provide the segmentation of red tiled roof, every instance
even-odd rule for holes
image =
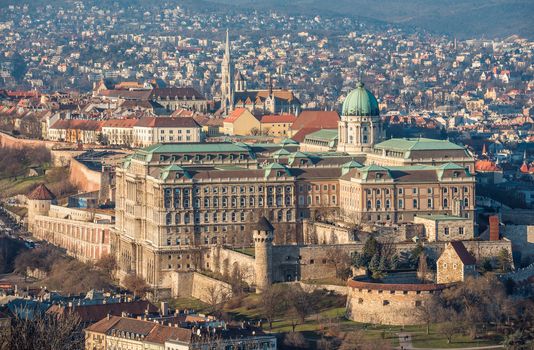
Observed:
[[[292,123],[296,120],[296,116],[295,116],[291,114],[286,114],[282,115],[265,115],[260,117],[259,119],[261,123]]]
[[[170,128],[175,127],[184,127],[188,128],[199,127],[201,126],[191,117],[179,117],[175,118],[171,117],[145,117],[138,120],[135,126],[142,127]]]
[[[452,247],[464,265],[474,265],[476,262],[475,258],[469,253],[462,242],[463,241],[452,241],[450,243]]]
[[[163,344],[168,340],[179,340],[188,343],[190,342],[192,333],[190,329],[162,325],[155,322],[115,316],[106,317],[85,329],[88,331],[103,334],[109,334],[110,331],[114,330],[122,332],[127,332],[145,336],[144,340],[152,343]]]
[[[321,128],[307,127],[301,129],[291,137],[294,140],[300,143],[302,143],[307,135],[317,131],[320,130],[321,130]],[[290,128],[293,129],[293,127]]]
[[[476,171],[487,172],[497,171],[502,170],[495,163],[489,160],[477,160],[475,163],[475,169]]]
[[[133,315],[143,315],[148,308],[148,313],[152,313],[158,311],[157,307],[147,301],[141,300],[131,302],[113,303],[106,304],[86,305],[75,306],[74,308],[57,305],[51,306],[46,313],[63,315],[71,311],[79,315],[81,323],[93,323],[107,316],[108,314],[118,316],[122,315],[123,312]]]
[[[136,119],[109,119],[111,120],[107,120],[103,123],[102,127],[108,127],[127,128],[131,128],[139,121]]]
[[[231,123],[235,122],[247,109],[243,108],[235,108],[224,120],[224,122]]]
[[[338,113],[335,111],[302,111],[298,116],[291,127],[292,130],[300,130],[307,127],[312,127],[317,129],[315,130],[324,129],[337,129],[338,125],[338,121],[340,120]]]
[[[55,199],[55,198],[54,194],[43,184],[39,184],[27,197],[28,199],[33,200],[51,200]]]
[[[92,130],[97,131],[101,130],[103,122],[94,120],[76,119],[67,119],[63,120],[59,120],[54,123],[49,129],[67,129],[88,130]]]

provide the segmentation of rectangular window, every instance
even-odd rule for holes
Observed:
[[[449,235],[449,228],[447,227],[444,228],[444,233],[445,235]]]

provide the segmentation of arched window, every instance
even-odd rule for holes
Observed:
[[[376,202],[376,209],[379,210],[381,209],[381,202],[382,201],[378,200]]]
[[[448,200],[449,199],[445,198],[443,200],[443,207],[446,208],[448,207]]]

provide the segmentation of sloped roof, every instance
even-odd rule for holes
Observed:
[[[206,98],[195,89],[191,87],[170,87],[168,88],[156,88],[151,91],[150,97],[158,99],[184,99],[189,100],[193,99],[198,100],[203,100]]]
[[[462,242],[463,241],[451,241],[450,244],[464,265],[473,265],[476,263],[476,259],[469,253]]]
[[[52,192],[43,184],[39,184],[27,197],[28,199],[33,200],[53,200],[56,198]]]
[[[337,129],[339,120],[340,120],[339,114],[335,111],[302,111],[298,116],[294,122],[291,127],[292,130],[300,130],[306,128],[313,128],[315,131],[321,129]]]
[[[247,111],[247,109],[243,108],[235,108],[224,120],[224,122],[231,123],[235,122],[243,113]]]
[[[136,119],[109,119],[111,120],[107,120],[103,123],[102,127],[106,127],[111,128],[109,127],[124,128],[133,128],[133,126],[139,121]]]
[[[200,125],[196,122],[194,118],[190,117],[147,117],[139,119],[135,125],[137,127],[146,127],[165,128],[182,127],[191,128],[200,127]]]
[[[375,149],[387,149],[399,151],[427,150],[463,150],[464,147],[453,143],[447,140],[442,140],[423,138],[394,138],[382,142],[376,145],[375,144]]]
[[[260,117],[259,119],[261,123],[293,123],[296,119],[295,115],[290,114],[286,114],[284,115],[265,115]]]
[[[264,216],[262,216],[256,225],[256,230],[263,231],[274,231],[274,228],[267,218]]]

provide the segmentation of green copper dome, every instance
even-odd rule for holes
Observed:
[[[364,84],[360,82],[357,86],[357,88],[353,90],[348,94],[343,103],[342,110],[342,116],[379,116],[379,110],[378,103],[374,95],[368,90],[364,88]]]

